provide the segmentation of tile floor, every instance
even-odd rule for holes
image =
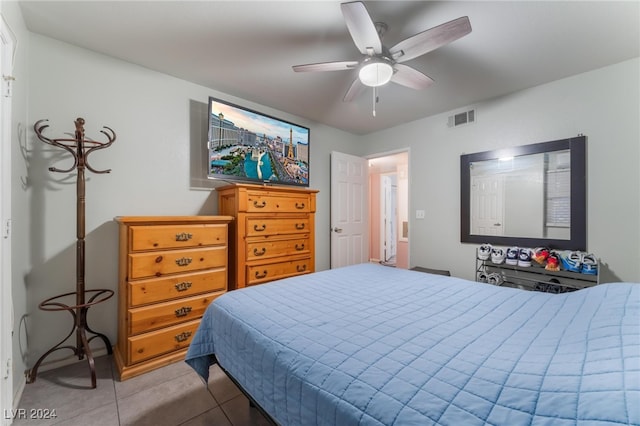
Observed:
[[[206,387],[194,371],[185,362],[178,362],[154,371],[120,382],[111,356],[104,356],[96,359],[97,388],[92,389],[89,368],[85,361],[57,369],[39,373],[35,382],[26,386],[17,410],[14,414],[13,425],[83,425],[114,426],[137,425],[170,426],[174,425],[195,426],[201,425],[222,426],[265,426],[269,424],[257,410],[249,407],[249,401],[225,374],[216,366],[211,367],[209,381]],[[47,411],[55,410],[56,418],[47,420],[20,418]]]

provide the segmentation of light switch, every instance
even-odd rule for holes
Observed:
[[[416,219],[424,219],[425,217],[425,211],[423,210],[416,210]]]

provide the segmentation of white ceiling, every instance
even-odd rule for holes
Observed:
[[[472,28],[470,34],[448,45],[406,63],[433,78],[436,83],[422,92],[392,84],[380,88],[376,117],[372,117],[372,93],[371,88],[350,104],[341,101],[355,76],[355,71],[337,71],[321,73],[293,73],[291,65],[342,60],[361,60],[361,55],[353,43],[343,19],[339,1],[22,1],[21,8],[27,27],[31,31],[137,64],[238,97],[357,134],[365,134],[439,113],[473,105],[481,101],[640,56],[640,1],[541,1],[535,2],[513,1],[494,2],[476,1],[366,1],[366,6],[374,21],[384,21],[389,27],[382,44],[389,47],[414,34],[461,16],[469,16]]]

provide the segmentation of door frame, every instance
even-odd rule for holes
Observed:
[[[12,336],[13,332],[13,310],[11,281],[11,129],[12,125],[11,112],[12,103],[11,93],[13,62],[13,55],[15,51],[16,39],[0,12],[0,119],[0,212],[0,266],[0,339],[0,402],[3,413],[10,413],[13,406],[13,364],[12,360],[13,346]],[[4,414],[2,424],[11,424],[11,419]]]
[[[409,146],[382,152],[369,154],[365,156],[359,156],[351,154],[346,154],[362,158],[368,162],[375,159],[399,154],[406,153],[407,157],[406,174],[405,178],[407,186],[407,201],[406,205],[407,211],[408,233],[407,238],[403,238],[400,229],[397,232],[399,241],[407,241],[407,266],[411,267],[411,252],[410,247],[412,223],[410,211],[412,207],[410,194],[411,192],[410,178],[411,162],[411,155]],[[333,222],[335,203],[333,202],[334,194],[330,184],[330,190],[331,194],[330,215],[330,258],[334,256],[333,239],[333,229],[335,225]],[[371,226],[379,226],[379,224],[372,225],[370,222],[366,229],[367,237],[367,258],[370,258],[371,247],[369,245]],[[366,205],[366,215],[370,219],[371,199],[369,199]],[[368,194],[370,191],[370,186],[369,169],[367,166],[367,177],[366,182]],[[381,206],[375,206],[378,210]],[[333,178],[330,178],[331,182],[333,182]],[[334,268],[333,264],[329,267]]]

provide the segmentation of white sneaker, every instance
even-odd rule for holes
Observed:
[[[517,265],[523,267],[530,267],[531,265],[532,252],[531,249],[527,248],[521,248],[519,251]]]
[[[488,260],[491,254],[492,248],[493,247],[489,244],[482,244],[478,250],[478,258],[481,260]]]
[[[504,262],[505,258],[505,252],[503,249],[499,248],[493,248],[491,254],[491,259],[492,263],[497,264],[501,264]]]
[[[507,249],[505,262],[506,264],[514,266],[518,264],[519,247],[511,247]]]

